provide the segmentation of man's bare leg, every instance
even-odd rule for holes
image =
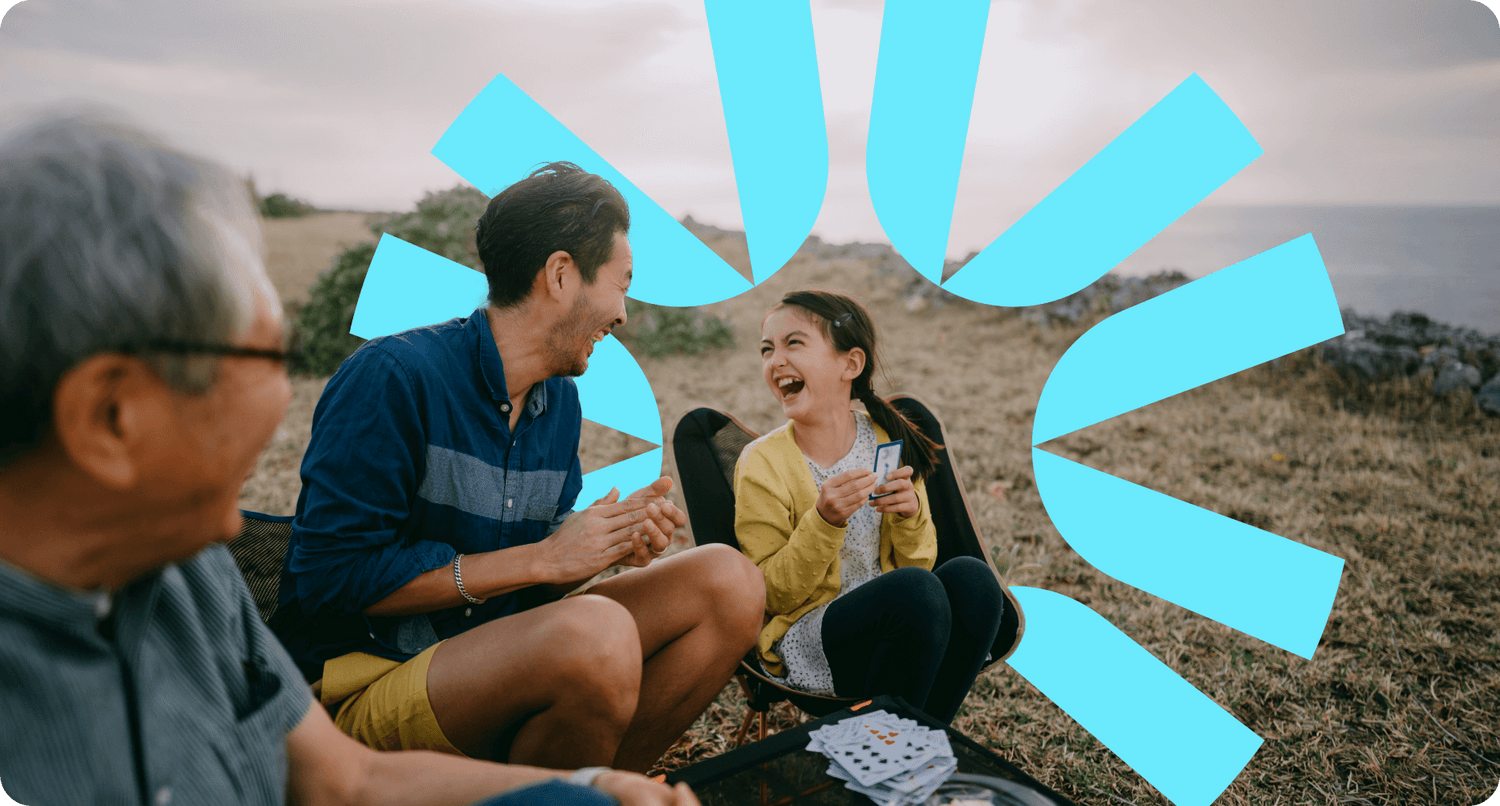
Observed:
[[[755,644],[761,628],[765,604],[764,581],[760,571],[743,555],[724,545],[711,545],[692,549],[603,581],[589,591],[618,602],[634,617],[644,661],[637,708],[612,763],[615,768],[644,772],[666,752],[719,694],[742,658]]]
[[[447,739],[469,756],[554,768],[610,765],[636,711],[642,671],[641,648],[632,614],[615,602],[598,596],[580,595],[481,625],[444,642],[435,652],[429,667],[427,689],[434,714]]]

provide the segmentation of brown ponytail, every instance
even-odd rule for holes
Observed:
[[[902,460],[912,467],[915,480],[925,479],[936,469],[939,446],[923,434],[907,419],[873,390],[872,380],[877,366],[876,333],[873,322],[864,308],[849,296],[826,291],[796,291],[786,295],[778,306],[796,306],[820,322],[822,331],[837,351],[846,352],[857,347],[864,351],[866,358],[864,369],[853,382],[851,396],[864,404],[872,420],[886,432],[890,439],[903,441]]]

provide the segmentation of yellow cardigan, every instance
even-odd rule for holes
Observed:
[[[735,474],[735,532],[743,553],[763,571],[766,585],[766,611],[772,617],[759,636],[758,653],[768,673],[785,676],[782,660],[770,650],[795,621],[811,610],[834,599],[842,586],[839,552],[846,529],[829,525],[815,509],[819,492],[806,461],[793,436],[792,422],[748,444],[737,463]],[[879,552],[882,574],[907,565],[932,570],[937,556],[936,533],[929,515],[924,482],[913,484],[919,501],[919,513],[906,519],[889,513],[882,517]],[[875,425],[878,442],[890,441],[885,432]]]

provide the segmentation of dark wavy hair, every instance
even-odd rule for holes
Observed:
[[[492,199],[477,223],[476,241],[488,284],[490,302],[498,308],[513,307],[528,298],[538,273],[552,254],[563,250],[571,255],[585,283],[593,285],[599,267],[612,258],[615,232],[628,233],[631,215],[623,195],[608,181],[569,162],[554,162],[535,169],[528,177],[504,189]]]
[[[773,310],[787,306],[798,307],[819,324],[822,331],[837,351],[846,352],[857,347],[863,350],[866,358],[863,371],[852,383],[851,395],[865,406],[871,417],[892,439],[903,441],[903,461],[912,467],[915,479],[925,479],[937,468],[937,452],[941,447],[923,434],[904,416],[876,393],[873,388],[873,378],[878,365],[876,329],[867,311],[857,301],[843,294],[819,290],[804,290],[788,293]]]

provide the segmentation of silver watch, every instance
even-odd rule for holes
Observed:
[[[578,769],[567,777],[567,782],[573,784],[592,787],[596,779],[602,774],[613,771],[610,767],[596,766]]]

